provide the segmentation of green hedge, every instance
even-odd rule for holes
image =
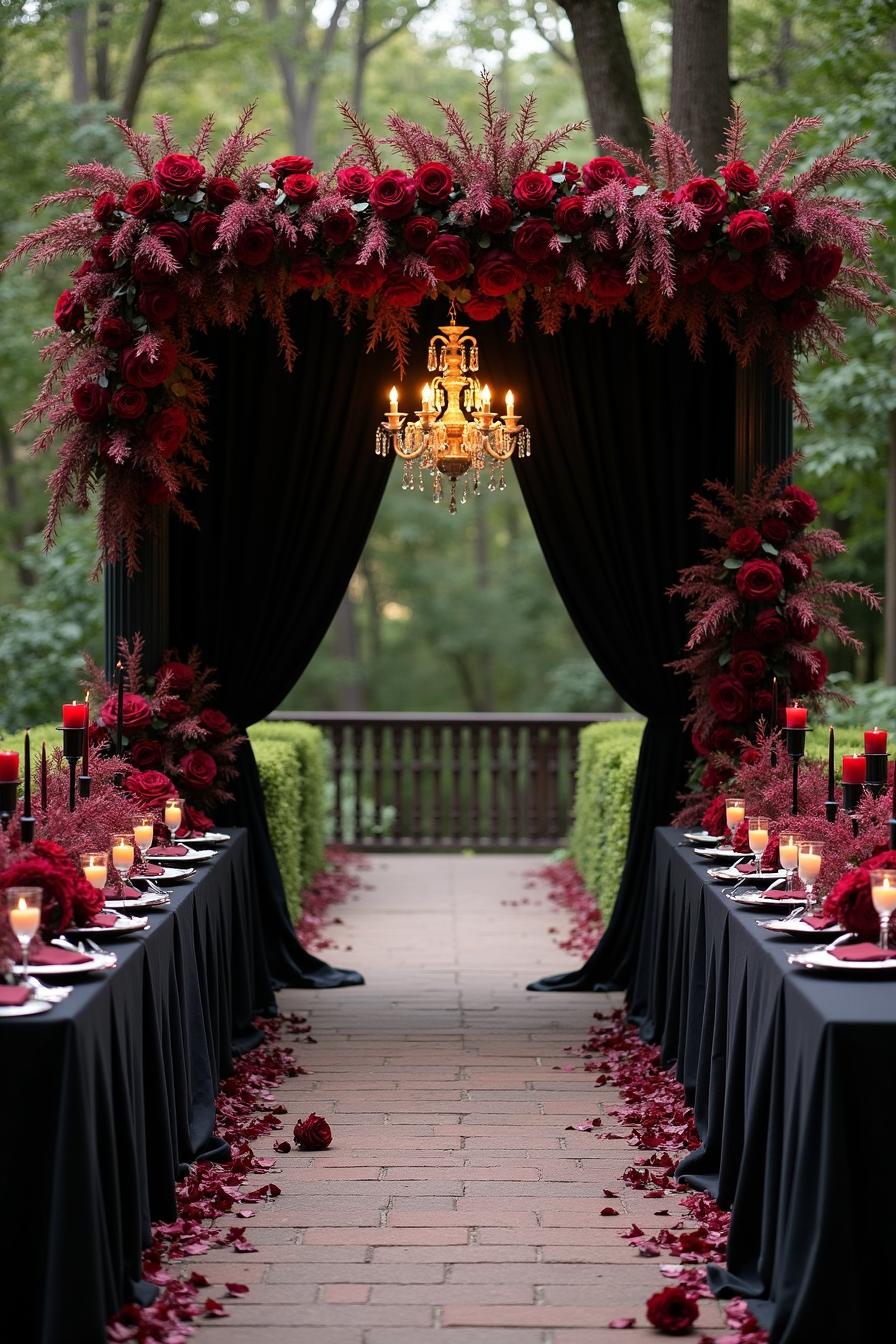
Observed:
[[[301,903],[301,893],[324,863],[326,762],[324,737],[320,730],[308,724],[292,721],[264,721],[250,727],[249,734],[261,776],[269,825],[291,912],[297,916]]]

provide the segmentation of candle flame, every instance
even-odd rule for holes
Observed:
[[[484,384],[482,390],[482,399],[487,402],[491,400],[491,393],[488,384]]]
[[[397,407],[398,401],[398,393],[397,389],[394,385],[390,390],[389,396],[390,407]]]
[[[508,390],[506,394],[506,398],[507,414],[509,415],[513,414],[514,402],[514,395],[512,391]]]

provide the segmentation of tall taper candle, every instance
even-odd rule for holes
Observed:
[[[773,676],[772,695],[772,717],[771,730],[772,734],[777,734],[779,730],[778,715],[779,715],[778,704],[778,680],[776,675]],[[778,763],[777,752],[773,739],[771,750],[770,759],[772,767],[776,767]]]
[[[23,803],[23,814],[26,818],[31,816],[32,791],[31,768],[30,731],[26,730],[24,737],[24,780]]]
[[[89,750],[90,728],[89,705],[89,691],[85,699],[88,706],[87,723],[85,731],[84,745],[82,765],[82,776],[85,777],[89,776]]]
[[[829,730],[828,772],[828,799],[833,800],[835,796],[834,792],[835,786],[835,737],[833,725]]]
[[[124,669],[121,660],[116,663],[117,687],[117,755],[121,757],[123,746],[123,707],[124,685]]]
[[[47,806],[47,762],[46,745],[44,741],[42,745],[40,774],[41,794],[41,806],[44,812],[46,812]]]

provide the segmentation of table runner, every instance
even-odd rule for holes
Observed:
[[[686,1089],[702,1143],[678,1168],[685,1183],[710,1192],[732,1213],[727,1266],[710,1267],[710,1285],[723,1296],[746,1295],[774,1344],[838,1344],[895,1337],[896,1303],[888,1288],[893,1254],[885,1229],[893,1224],[889,1190],[893,1127],[896,1114],[896,976],[834,978],[789,967],[786,958],[800,943],[759,928],[756,920],[769,915],[733,906],[673,828],[656,830],[643,938],[629,1009],[646,1039],[654,1040]]]
[[[119,958],[115,971],[78,983],[66,1000],[41,1017],[0,1020],[0,1281],[4,1286],[0,1316],[0,1336],[20,1344],[104,1344],[106,1317],[132,1296],[145,1297],[146,1285],[141,1285],[141,1255],[150,1238],[150,1222],[175,1217],[175,1182],[197,1156],[226,1157],[226,1148],[212,1136],[218,1081],[230,1071],[233,1056],[259,1042],[252,1013],[269,1005],[270,993],[245,832],[235,830],[231,842],[188,882],[169,889],[170,907],[150,914],[147,933],[109,943]]]

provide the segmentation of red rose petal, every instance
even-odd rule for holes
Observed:
[[[275,1143],[273,1146],[275,1150],[280,1153],[287,1153],[291,1151],[292,1145],[287,1141],[281,1141]]]
[[[208,1298],[205,1302],[204,1307],[204,1315],[211,1317],[227,1317],[230,1313],[224,1308],[222,1304],[212,1298]]]
[[[620,1317],[613,1320],[608,1323],[608,1328],[613,1329],[628,1329],[634,1327],[636,1323],[636,1318],[632,1317]]]
[[[228,1282],[223,1285],[228,1293],[233,1296],[238,1296],[249,1292],[249,1286],[245,1284],[234,1282]]]

